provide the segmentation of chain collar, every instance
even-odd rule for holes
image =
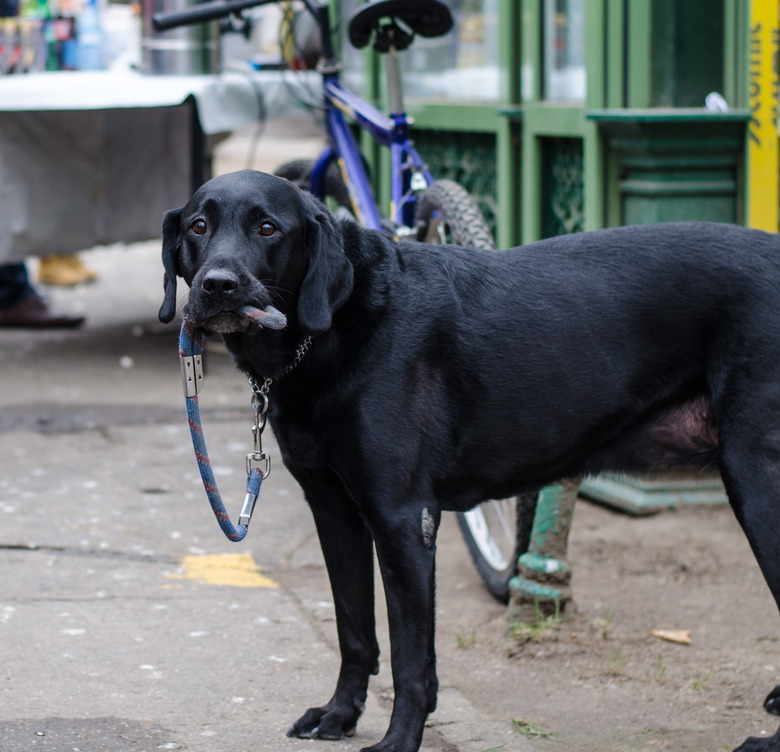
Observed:
[[[254,395],[258,398],[262,399],[267,408],[268,393],[272,384],[275,380],[271,378],[264,378],[261,385],[254,377],[249,377],[249,382]],[[295,356],[293,360],[285,369],[283,376],[288,374],[297,367],[310,348],[313,338],[309,336],[303,340],[296,350]]]

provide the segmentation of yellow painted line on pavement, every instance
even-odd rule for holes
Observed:
[[[236,587],[250,587],[279,588],[278,584],[270,578],[263,574],[249,553],[239,554],[197,555],[184,556],[181,563],[182,572],[166,576],[173,578],[184,578],[209,584],[222,585]]]

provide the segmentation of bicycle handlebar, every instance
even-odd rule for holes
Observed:
[[[191,25],[215,20],[257,6],[278,1],[276,0],[212,0],[208,2],[203,2],[185,10],[154,14],[152,21],[155,30],[162,31],[185,25]]]
[[[152,23],[155,30],[163,31],[186,25],[192,25],[219,19],[250,8],[279,1],[280,0],[212,0],[199,3],[192,7],[185,10],[168,13],[158,13],[153,16]],[[321,24],[321,9],[317,0],[303,0],[305,6],[317,22]]]

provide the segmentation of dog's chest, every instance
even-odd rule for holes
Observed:
[[[304,420],[288,417],[284,411],[274,410],[271,416],[271,424],[282,454],[282,459],[289,470],[314,471],[319,470],[326,466],[328,461],[324,449],[327,445],[327,440],[321,430],[316,430],[311,420]]]

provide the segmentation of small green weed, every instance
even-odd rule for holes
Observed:
[[[613,605],[610,605],[605,616],[602,631],[602,636],[604,640],[608,639],[608,634],[609,628],[614,618],[615,614],[615,609]]]
[[[610,605],[604,617],[597,617],[589,620],[589,624],[596,630],[600,631],[601,638],[604,640],[610,639],[609,630],[615,615],[615,611],[614,606]]]
[[[627,661],[622,652],[622,647],[618,647],[616,651],[613,654],[606,673],[611,676],[617,676],[620,672],[622,668],[626,665]]]
[[[469,634],[464,631],[457,634],[457,643],[459,648],[464,649],[472,648],[476,644],[477,638],[477,631],[475,629]]]
[[[512,723],[517,731],[524,736],[531,738],[544,738],[549,739],[553,736],[552,732],[546,731],[542,729],[535,723],[513,718]]]
[[[657,661],[655,681],[660,683],[662,681],[666,671],[666,666],[663,661],[663,655],[659,653]]]
[[[548,616],[544,615],[538,601],[534,603],[534,612],[532,620],[525,622],[514,622],[509,625],[510,632],[513,638],[520,642],[535,641],[541,641],[552,632],[560,630],[564,620],[557,603],[554,613]]]
[[[710,664],[709,668],[705,675],[694,680],[693,685],[694,690],[698,692],[703,691],[706,685],[710,679],[712,675],[713,671],[713,666],[714,665]]]

